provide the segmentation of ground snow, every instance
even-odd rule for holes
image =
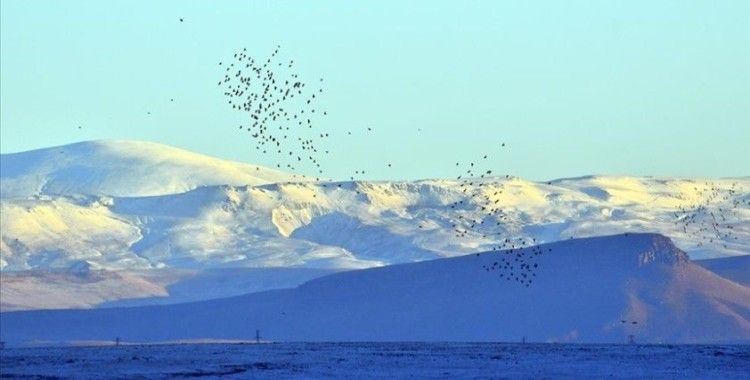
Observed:
[[[0,375],[11,377],[39,377],[100,378],[104,375],[111,378],[179,378],[183,377],[262,378],[276,379],[299,378],[465,378],[697,378],[745,379],[750,371],[750,346],[670,345],[585,345],[563,344],[453,343],[283,343],[279,344],[222,344],[10,349],[0,351],[0,358],[3,364]]]

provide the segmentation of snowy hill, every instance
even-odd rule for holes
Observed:
[[[469,196],[462,182],[451,180],[424,180],[408,182],[288,182],[290,175],[254,166],[224,161],[156,144],[126,141],[96,141],[2,156],[0,178],[0,268],[4,271],[34,271],[27,276],[0,277],[0,310],[16,309],[22,304],[44,307],[45,303],[29,291],[45,285],[39,271],[78,272],[82,266],[93,271],[127,271],[129,276],[112,280],[135,292],[113,291],[114,282],[89,280],[86,290],[91,297],[59,297],[47,307],[91,307],[128,298],[172,297],[166,284],[142,273],[146,270],[185,270],[192,274],[179,282],[208,269],[249,268],[301,268],[337,271],[420,261],[518,245],[627,232],[657,232],[672,238],[693,260],[750,254],[750,178],[696,179],[591,176],[536,183],[513,177],[489,177],[473,179],[474,189],[503,211],[488,217],[482,198]],[[49,292],[65,287],[82,290],[79,276],[58,276],[48,282]],[[268,276],[268,286],[256,282],[252,290],[270,289],[280,282]],[[237,295],[242,288],[229,287],[215,296]],[[296,285],[310,278],[302,276],[298,282],[284,280],[284,285]],[[132,287],[131,275],[141,279]],[[186,300],[176,296],[174,302]]]
[[[159,144],[139,141],[115,140],[85,142],[12,154],[3,154],[0,158],[0,195],[3,199],[25,197],[33,195],[65,195],[78,194],[124,196],[140,196],[170,194],[188,191],[200,186],[228,184],[255,185],[290,180],[292,175],[258,166],[222,160]]]
[[[253,339],[256,329],[262,330],[263,338],[280,341],[518,341],[525,337],[527,341],[581,342],[625,342],[631,334],[639,342],[750,342],[750,289],[722,278],[692,263],[668,238],[654,234],[626,234],[614,236],[569,240],[514,252],[494,252],[333,274],[306,283],[298,288],[272,291],[237,297],[177,305],[85,310],[39,311],[4,313],[0,321],[1,338],[10,344],[108,340],[119,336],[125,341],[140,342],[194,339]],[[515,255],[527,260],[534,251],[543,252],[535,259],[539,266],[531,286],[527,287],[499,275],[504,271],[486,271],[486,267]]]
[[[750,244],[750,180],[713,180],[711,187],[735,190],[727,200],[715,201],[714,208],[729,210],[726,220],[715,223],[703,221],[685,226],[679,213],[685,202],[700,202],[700,196],[692,193],[696,180],[658,180],[643,178],[594,177],[585,179],[538,183],[513,178],[486,179],[482,191],[498,194],[494,200],[503,207],[503,217],[489,217],[479,209],[483,205],[465,196],[457,182],[445,180],[397,182],[285,183],[256,186],[205,186],[183,193],[145,197],[118,197],[82,195],[0,199],[1,226],[0,267],[6,270],[64,269],[85,262],[97,269],[126,270],[172,267],[176,268],[301,266],[323,268],[358,268],[436,258],[491,249],[507,239],[541,242],[625,232],[658,232],[669,236],[694,259],[748,254]],[[592,184],[599,184],[599,193],[612,194],[605,198],[591,198]],[[455,228],[470,230],[465,236],[456,236]],[[465,203],[455,209],[450,205],[460,199]],[[475,227],[468,226],[473,219],[482,221]]]

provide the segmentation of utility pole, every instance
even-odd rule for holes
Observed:
[[[260,330],[257,330],[256,328],[256,343],[260,343]]]

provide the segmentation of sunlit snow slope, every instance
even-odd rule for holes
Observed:
[[[99,140],[10,154],[3,154],[0,160],[0,194],[3,199],[43,195],[59,195],[82,194],[121,196],[141,196],[170,194],[188,191],[200,186],[227,184],[257,185],[287,180],[293,178],[288,174],[259,166],[223,160],[155,143],[123,140]]]
[[[530,252],[496,252],[340,273],[319,278],[294,289],[272,291],[231,298],[176,305],[105,309],[21,312],[5,313],[0,320],[0,338],[12,345],[18,344],[108,340],[118,337],[125,341],[140,342],[197,339],[253,339],[258,328],[264,339],[283,341],[521,341],[594,342],[626,342],[631,334],[637,342],[750,342],[750,288],[722,278],[696,265],[666,237],[654,234],[627,234],[612,236],[569,240],[541,246],[538,272],[529,288],[499,275],[503,271],[488,271],[483,268],[508,257],[528,257]]]

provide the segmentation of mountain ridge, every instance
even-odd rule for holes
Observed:
[[[591,198],[591,182],[556,185],[501,178],[484,178],[484,191],[500,193],[493,199],[504,207],[504,215],[488,219],[479,209],[483,205],[464,195],[458,182],[449,180],[409,182],[336,182],[332,183],[286,182],[252,186],[215,185],[198,187],[183,193],[134,197],[87,196],[77,195],[0,199],[0,210],[7,221],[1,225],[0,266],[6,270],[65,268],[85,259],[97,269],[133,269],[168,266],[280,266],[304,264],[308,260],[286,255],[259,263],[253,247],[289,245],[287,251],[308,252],[323,249],[317,257],[340,258],[338,265],[377,265],[473,252],[497,245],[500,238],[536,239],[541,242],[630,231],[635,232],[657,231],[670,236],[694,258],[737,255],[750,253],[750,202],[750,192],[731,190],[735,182],[714,182],[713,187],[722,188],[732,197],[715,202],[714,208],[731,209],[734,214],[716,231],[710,230],[709,209],[699,209],[701,221],[687,225],[677,216],[684,198],[692,196],[687,202],[698,202],[700,195],[666,192],[696,184],[683,181],[659,183],[635,178],[602,178],[606,199]],[[366,238],[393,246],[388,258],[379,258]],[[452,232],[451,223],[467,227],[470,235],[462,239]],[[483,218],[489,222],[472,229],[465,220]],[[463,199],[464,205],[454,209],[450,204]],[[750,189],[750,182],[741,185]]]

